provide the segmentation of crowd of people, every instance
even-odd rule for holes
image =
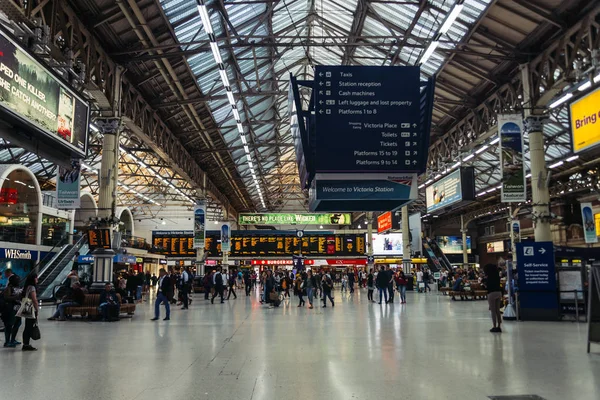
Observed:
[[[254,270],[233,268],[226,270],[220,265],[208,271],[200,281],[204,289],[204,298],[214,304],[216,298],[221,303],[238,297],[236,290],[244,290],[246,296],[250,296],[255,288],[260,292],[260,303],[270,308],[278,307],[284,299],[291,299],[292,295],[298,298],[297,307],[315,308],[315,302],[320,302],[322,307],[335,307],[334,287],[339,284],[341,293],[350,296],[355,292],[355,287],[367,288],[367,301],[382,304],[393,303],[397,292],[400,304],[406,304],[406,293],[409,286],[420,292],[431,290],[432,277],[428,268],[414,268],[410,275],[399,269],[394,271],[387,265],[382,265],[375,269],[358,272],[350,268],[342,272],[331,272],[323,269],[316,271],[309,269],[297,272],[278,269],[267,269],[258,275]],[[118,321],[120,302],[145,301],[144,296],[149,294],[151,287],[156,289],[153,321],[160,319],[160,306],[164,305],[166,314],[164,320],[170,320],[172,304],[180,304],[183,311],[189,309],[195,276],[189,266],[178,269],[160,269],[158,276],[143,272],[123,271],[115,275],[113,283],[106,283],[104,290],[100,295],[99,314],[103,321]],[[38,320],[39,306],[37,295],[37,274],[30,274],[22,285],[20,278],[8,269],[5,273],[7,285],[0,293],[0,312],[4,326],[5,348],[15,348],[23,343],[22,351],[36,351],[30,341],[39,336]],[[500,311],[503,289],[501,283],[504,274],[502,266],[488,264],[482,270],[457,268],[451,271],[445,269],[441,271],[438,282],[440,286],[451,287],[456,291],[463,290],[466,282],[478,282],[488,293],[488,302],[493,324],[491,332],[501,332],[502,317]],[[66,310],[70,307],[83,305],[88,290],[78,279],[77,269],[75,267],[67,277],[68,291],[49,320],[65,321],[69,317]],[[22,343],[17,340],[18,332],[23,323]]]

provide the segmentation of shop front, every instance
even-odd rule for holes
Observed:
[[[129,269],[137,270],[137,259],[135,256],[122,254],[115,255],[113,260],[114,264],[113,269],[116,272],[128,271]]]
[[[142,266],[142,270],[146,273],[155,274],[157,277],[159,274],[159,270],[162,268],[166,268],[167,264],[167,260],[165,258],[151,257],[143,257],[142,260],[143,265]]]
[[[9,248],[0,248],[0,255],[4,258],[0,258],[0,286],[2,287],[6,286],[6,279],[4,276],[4,272],[8,269],[12,270],[12,272],[20,277],[22,281],[34,269],[38,256],[38,251]]]

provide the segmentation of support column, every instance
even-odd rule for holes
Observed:
[[[370,269],[374,268],[373,249],[373,212],[366,212],[367,222],[367,256],[368,260],[367,267],[367,274],[369,273]]]
[[[465,216],[461,215],[461,223],[462,243],[463,265],[463,269],[467,270],[468,266],[468,258],[467,239],[467,234],[468,230],[467,227],[464,222],[464,217]]]
[[[532,215],[534,222],[534,234],[536,242],[552,241],[552,237],[550,221],[550,198],[547,183],[548,174],[545,161],[545,155],[543,129],[543,122],[548,116],[532,115],[525,120],[526,127],[529,132],[529,142],[531,165],[532,210]]]
[[[101,167],[99,179],[99,192],[98,215],[99,219],[98,228],[103,229],[113,229],[119,222],[116,216],[119,149],[120,123],[120,118],[107,118],[95,121],[95,124],[104,136],[103,143]],[[93,251],[94,261],[93,281],[91,291],[103,291],[105,283],[112,281],[113,269],[113,261],[115,253],[114,249],[97,249]]]
[[[403,267],[404,273],[410,273],[411,263],[410,240],[409,212],[407,205],[402,207],[402,234],[403,256]]]
[[[196,265],[197,269],[196,273],[201,276],[205,275],[206,268],[205,267],[205,261],[204,259],[205,251],[204,247],[196,249]],[[206,174],[203,174],[203,187],[199,190],[197,192],[199,198],[206,203]],[[205,206],[204,220],[205,230],[206,232],[206,226],[208,222],[208,218]],[[194,222],[195,225],[195,219]]]

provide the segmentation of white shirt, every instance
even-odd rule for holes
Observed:
[[[423,273],[422,271],[418,271],[417,274],[417,281],[423,281]]]
[[[189,275],[188,275],[187,271],[184,270],[182,273],[182,281],[183,283],[187,283],[189,279]]]
[[[161,286],[164,279],[166,275],[161,277],[160,276],[158,283],[158,291],[161,291]]]

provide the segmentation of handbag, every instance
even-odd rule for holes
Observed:
[[[36,341],[41,339],[41,333],[38,324],[38,322],[36,321],[33,326],[32,331],[31,329],[31,334],[30,336],[32,340],[36,340]]]
[[[29,298],[29,293],[28,291],[26,295],[23,299],[20,307],[16,314],[17,318],[18,317],[29,319],[34,319],[36,318],[35,313],[35,309],[33,305],[33,301]]]

